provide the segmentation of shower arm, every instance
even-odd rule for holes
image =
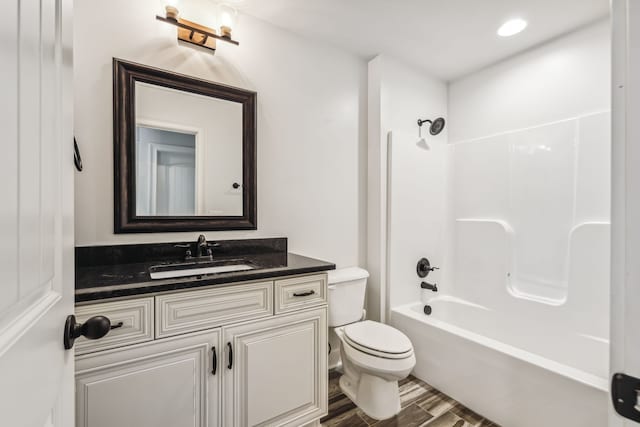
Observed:
[[[417,123],[419,127],[419,137],[422,138],[421,131],[422,125],[425,123],[433,124],[432,120],[427,119],[423,120],[418,118]]]

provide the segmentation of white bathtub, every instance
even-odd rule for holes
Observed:
[[[413,343],[418,361],[413,374],[484,416],[505,427],[605,427],[607,423],[608,400],[607,367],[608,344],[606,340],[585,334],[547,331],[533,325],[531,316],[505,315],[482,306],[449,296],[439,296],[430,301],[433,312],[429,317],[423,313],[423,303],[414,303],[393,308],[390,314],[390,323],[407,334]]]

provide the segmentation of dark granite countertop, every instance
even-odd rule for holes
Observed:
[[[320,260],[286,252],[286,239],[254,239],[250,240],[219,241],[220,246],[214,250],[214,260],[219,261],[240,259],[253,265],[254,269],[241,271],[166,279],[151,280],[149,268],[157,265],[180,262],[184,249],[175,248],[176,243],[164,244],[125,245],[76,248],[76,275],[75,298],[76,302],[85,302],[120,297],[133,296],[229,283],[319,272],[336,269],[334,264]]]

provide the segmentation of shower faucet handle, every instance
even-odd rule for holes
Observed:
[[[432,266],[427,258],[423,258],[418,261],[416,268],[417,275],[421,278],[422,278],[426,277],[429,273],[435,270],[439,270],[439,267]]]

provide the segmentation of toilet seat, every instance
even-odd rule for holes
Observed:
[[[343,329],[344,335],[344,342],[355,349],[372,356],[388,359],[405,359],[413,355],[413,348],[411,342],[407,336],[400,331],[388,325],[381,323],[367,320],[345,326]]]
[[[390,375],[396,377],[406,377],[416,364],[415,355],[412,349],[406,356],[399,358],[393,358],[370,354],[370,351],[365,352],[358,349],[346,341],[344,331],[340,331],[337,335],[341,338],[343,354],[342,356],[351,363],[368,372],[372,375],[381,376]]]

